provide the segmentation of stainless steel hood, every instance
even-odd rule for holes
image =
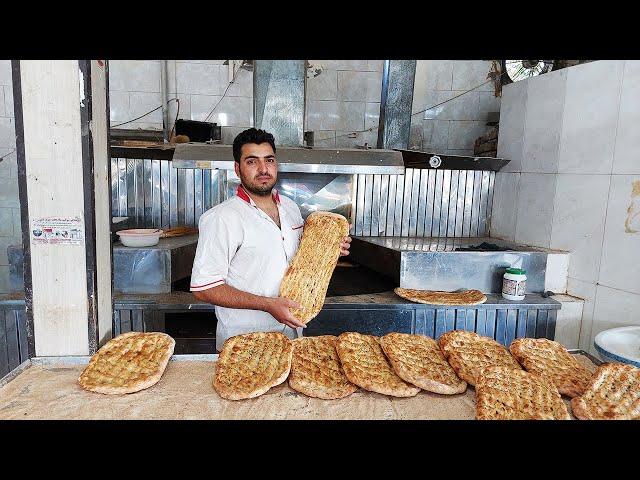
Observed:
[[[312,148],[277,146],[278,170],[285,172],[348,174],[404,174],[405,170],[402,152],[384,149]],[[176,145],[172,163],[173,167],[185,169],[209,169],[234,170],[234,162],[231,145],[215,145],[188,143]]]

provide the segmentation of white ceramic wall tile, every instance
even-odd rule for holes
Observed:
[[[17,237],[9,236],[8,237],[0,236],[0,265],[9,265],[7,254],[7,247],[11,245],[16,245],[21,243],[21,239]]]
[[[587,282],[596,282],[599,270],[606,211],[607,200],[609,193],[610,175],[593,175],[559,174],[557,178],[553,217],[551,241],[551,248],[555,248],[570,251],[569,276]]]
[[[0,148],[7,148],[11,149],[15,148],[15,129],[14,118],[5,117],[0,119]]]
[[[129,104],[129,92],[111,91],[110,90],[109,95],[110,121],[112,125],[130,120],[135,117],[130,115]]]
[[[376,71],[383,72],[384,60],[367,60],[367,70],[374,71]]]
[[[636,60],[625,61],[620,102],[620,106],[617,130],[613,168],[613,174],[640,174],[640,142],[638,142],[640,121],[640,104],[638,100],[640,96],[640,61]]]
[[[314,146],[321,147],[335,147],[335,131],[325,130],[316,130],[314,133]]]
[[[0,266],[0,293],[10,293],[9,278],[9,267],[7,266]]]
[[[568,294],[578,297],[584,300],[582,320],[580,329],[579,348],[588,351],[592,351],[592,342],[590,342],[594,308],[596,293],[596,286],[594,283],[584,282],[569,277],[567,289]]]
[[[9,237],[14,235],[14,231],[13,214],[14,208],[7,208],[0,206],[0,237]]]
[[[492,92],[478,92],[479,104],[479,116],[480,120],[485,120],[488,112],[499,112],[501,105],[501,97],[495,97],[493,90]]]
[[[561,303],[561,307],[557,314],[554,340],[560,343],[569,349],[575,349],[579,348],[579,340],[584,304],[583,300],[567,295],[555,295],[550,297]]]
[[[503,87],[501,103],[499,133],[498,139],[497,156],[501,158],[509,159],[511,161],[501,169],[502,172],[521,172],[523,152],[523,143],[525,127],[525,117],[527,93],[527,81],[514,82]]]
[[[16,178],[0,178],[0,206],[7,208],[19,208],[18,183]]]
[[[217,121],[212,119],[219,113],[221,112],[221,96],[201,95],[190,95],[190,102],[189,117],[184,117],[182,114],[182,109],[183,105],[181,103],[181,118],[187,118],[198,121],[204,121],[205,119],[216,105],[218,105],[212,115],[208,119],[209,122],[215,122]]]
[[[11,60],[0,60],[0,85],[7,86],[11,86],[12,84]]]
[[[307,124],[306,128],[309,130],[336,130],[338,121],[338,102],[334,101],[317,101],[309,100],[307,103]]]
[[[381,102],[382,78],[382,72],[368,72],[366,79],[366,102]]]
[[[487,132],[486,122],[474,121],[450,121],[449,134],[448,149],[473,149],[474,143],[476,139]]]
[[[8,116],[6,114],[6,104],[5,100],[4,87],[0,86],[0,117]]]
[[[210,117],[208,121],[216,123],[223,126],[249,127],[253,125],[253,103],[252,98],[244,97],[223,97],[218,106]],[[201,113],[202,118],[206,117],[217,101],[209,106],[207,111]],[[194,117],[194,99],[196,96],[192,95],[191,100],[192,117]]]
[[[559,148],[567,73],[567,68],[558,71],[532,78],[527,81],[527,100],[525,118],[525,127],[523,145],[522,172],[553,173],[558,172],[558,162]]]
[[[410,125],[410,133],[409,144],[408,148],[412,150],[422,150],[423,142],[423,125],[419,122],[415,122]]]
[[[136,118],[162,105],[161,93],[131,92],[129,95],[129,112],[130,118]],[[141,118],[140,120],[149,123],[162,123],[162,110],[160,109]]]
[[[449,91],[426,90],[424,100],[425,110],[423,118],[426,120],[438,119],[443,120],[446,115],[445,108],[449,108],[449,103],[442,103],[453,96]],[[415,111],[417,110],[413,109],[411,110]]]
[[[520,177],[515,241],[522,244],[549,248],[551,237],[553,209],[556,186],[556,175],[527,173],[522,173]]]
[[[563,293],[567,291],[568,269],[570,258],[570,253],[551,253],[547,255],[547,262],[545,276],[545,291],[551,291],[555,293]]]
[[[192,59],[188,60],[175,60],[176,63],[198,63],[216,65],[222,65],[228,60],[195,60]]]
[[[249,97],[253,97],[253,72],[241,69],[237,73],[234,82],[230,85],[228,90],[225,96],[231,97],[236,96]],[[227,88],[226,84],[224,88]]]
[[[380,103],[367,103],[365,109],[365,123],[364,128],[367,129],[373,127],[378,127],[379,125]]]
[[[365,102],[338,102],[338,117],[336,126],[336,130],[344,130],[359,131],[364,130]]]
[[[487,81],[487,77],[492,65],[492,61],[480,60],[455,60],[453,63],[453,71],[452,90],[469,90]],[[494,89],[492,82],[490,82],[477,89],[481,91],[493,91]]]
[[[122,126],[118,127],[112,127],[115,128],[123,129],[127,129],[156,130],[161,131],[163,128],[161,123],[156,123],[148,122],[139,121],[135,122],[132,122]]]
[[[612,175],[611,180],[611,187],[609,196],[600,270],[600,274],[598,280],[601,285],[640,294],[640,279],[637,272],[640,260],[640,175]]]
[[[246,127],[238,127],[226,126],[221,128],[221,143],[229,145],[232,144],[236,136],[240,133],[246,129]]]
[[[20,237],[22,235],[21,222],[21,213],[19,208],[13,208],[13,226],[14,236]]]
[[[13,86],[3,86],[5,103],[5,116],[14,117],[14,107],[13,90]]]
[[[453,69],[454,61],[450,60],[426,60],[426,90],[452,90],[452,85]]]
[[[362,71],[366,71],[368,68],[368,60],[335,60],[335,65],[337,70],[345,70]]]
[[[361,132],[354,134],[349,131],[344,131],[338,130],[336,132],[335,147],[354,148],[362,146],[366,144],[374,149],[377,142],[377,132]]]
[[[429,151],[439,151],[448,149],[449,135],[449,127],[452,122],[439,120],[423,120],[423,149]]]
[[[337,100],[337,70],[329,70],[327,69],[322,71],[322,73],[316,77],[308,78],[307,81],[307,100]]]
[[[453,98],[464,92],[460,91],[426,91],[427,106],[431,107],[435,105],[440,105],[434,108],[431,108],[425,112],[425,119],[454,120],[480,120],[479,107],[479,98],[477,92],[470,92],[456,98]],[[486,124],[486,114],[484,120]]]
[[[228,84],[228,71],[227,66],[189,63],[176,63],[176,80],[178,93],[188,93],[194,95],[222,95]]]
[[[17,168],[17,158],[16,154],[13,149],[7,148],[0,148],[0,157],[4,157],[2,161],[0,161],[0,178],[13,178]]]
[[[176,73],[176,67],[177,63],[176,60],[167,60],[167,91],[169,97],[175,96],[177,92]]]
[[[501,238],[512,241],[515,239],[516,221],[520,175],[519,173],[508,173],[498,172],[495,176],[492,208],[490,226],[490,233],[492,237]]]
[[[612,170],[614,147],[618,118],[622,73],[624,61],[595,61],[567,68],[566,90],[559,158],[559,173],[570,173],[607,174]]]
[[[174,101],[169,103],[169,119],[172,126],[176,118],[176,114],[178,114],[178,118],[185,119],[191,119],[191,96],[187,94],[172,94],[171,97],[177,97],[180,103],[179,106],[179,113],[178,110],[178,103]],[[211,103],[211,109],[215,104],[216,103]],[[210,97],[213,98],[221,98],[219,97]]]
[[[337,97],[338,101],[366,101],[367,76],[370,72],[348,71],[337,71]]]
[[[637,312],[640,311],[640,295],[610,288],[602,285],[598,285],[593,316],[593,324],[591,332],[590,345],[592,345],[597,334],[604,330],[619,327],[636,325],[640,325],[640,317]]]
[[[160,75],[161,62],[158,60],[111,60],[109,63],[109,90],[114,91],[160,92],[161,88],[160,85],[161,79]]]

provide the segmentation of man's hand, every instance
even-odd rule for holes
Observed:
[[[344,237],[343,241],[340,246],[341,247],[340,256],[347,256],[349,253],[350,244],[352,240],[350,236],[345,236],[347,237]]]
[[[292,308],[296,309],[301,308],[301,305],[294,301],[283,297],[279,297],[275,298],[269,298],[268,301],[266,311],[272,315],[277,321],[294,329],[299,327],[306,328],[305,324],[295,318],[289,309]]]

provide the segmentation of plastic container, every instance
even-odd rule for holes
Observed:
[[[125,246],[132,247],[144,247],[153,246],[159,243],[160,236],[164,231],[160,229],[130,229],[126,230],[122,230],[115,232],[120,238],[121,243]]]
[[[514,301],[519,301],[525,299],[525,294],[526,280],[527,278],[525,270],[517,268],[507,268],[503,277],[502,292],[503,298]]]

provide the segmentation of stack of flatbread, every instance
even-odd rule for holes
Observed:
[[[509,351],[528,372],[535,373],[545,377],[555,385],[560,393],[572,397],[580,396],[586,389],[591,378],[591,374],[588,369],[577,361],[575,357],[568,352],[564,346],[557,342],[542,338],[538,339],[530,338],[518,338],[511,343]]]
[[[438,345],[448,362],[459,377],[471,385],[476,385],[482,369],[494,366],[502,366],[521,371],[521,367],[505,347],[489,337],[481,336],[476,333],[462,330],[453,330],[442,335],[438,341]]]
[[[488,297],[478,290],[468,290],[460,292],[452,292],[427,290],[409,289],[397,287],[393,291],[401,297],[416,303],[439,305],[473,305],[485,303]]]
[[[318,314],[322,308],[330,280],[337,263],[340,253],[340,246],[344,237],[349,234],[349,224],[344,216],[329,212],[313,212],[306,220],[303,233],[299,247],[285,274],[280,287],[280,296],[294,300],[301,305],[302,309],[291,309],[292,314],[299,320],[306,324]]]
[[[336,349],[348,380],[364,389],[386,395],[397,397],[411,397],[417,395],[419,388],[406,382],[396,374],[387,359],[381,347],[378,337],[351,332],[341,333],[338,337]]]
[[[228,338],[224,343],[216,365],[213,387],[222,398],[233,400],[247,399],[256,397],[268,391],[272,387],[280,384],[286,380],[291,368],[293,346],[291,340],[281,333],[277,332],[255,332]]]
[[[79,377],[78,382],[83,389],[94,392],[105,394],[122,394],[133,393],[151,387],[159,381],[163,374],[168,362],[174,351],[175,341],[168,335],[156,332],[150,333],[128,332],[110,340],[92,356],[87,366]]]

